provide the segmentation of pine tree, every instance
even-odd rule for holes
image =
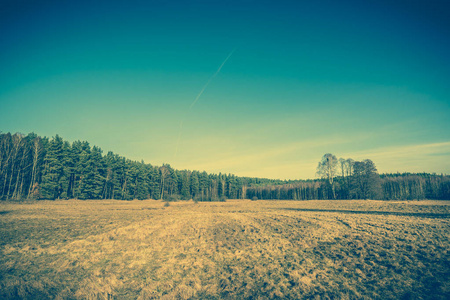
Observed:
[[[64,156],[63,142],[62,138],[56,135],[49,143],[44,160],[44,168],[42,177],[41,190],[41,194],[42,198],[47,199],[59,199],[63,196],[66,196],[64,192],[67,188],[68,184],[68,180],[66,175],[64,172],[64,164],[63,166]]]
[[[147,182],[144,180],[146,176],[145,175],[146,171],[144,162],[139,163],[135,162],[134,162],[131,167],[130,174],[131,174],[131,178],[130,187],[133,191],[133,198],[136,199],[142,200],[148,198],[148,189]]]
[[[190,199],[190,195],[189,180],[189,175],[186,171],[182,173],[181,178],[181,189],[180,193],[181,195],[181,199],[186,200]]]
[[[220,197],[221,197],[225,195],[225,183],[222,174],[219,173],[218,179],[217,182],[217,196]]]
[[[62,198],[73,198],[73,180],[75,172],[75,158],[72,152],[72,148],[69,142],[65,141],[63,143],[63,156],[62,160],[63,168],[66,180],[67,181],[62,192],[61,197]]]
[[[198,172],[195,171],[191,173],[190,180],[189,187],[190,185],[190,193],[192,198],[195,198],[199,193],[199,181]]]
[[[148,176],[148,182],[149,182],[148,186],[150,197],[153,199],[160,199],[161,195],[160,193],[161,189],[160,184],[161,181],[159,168],[155,167],[151,167]]]
[[[119,180],[121,172],[121,159],[118,155],[113,153],[110,150],[104,158],[105,166],[105,185],[104,189],[103,198],[108,199],[122,199],[121,197],[120,180]]]
[[[86,199],[84,194],[82,188],[84,184],[85,175],[85,171],[88,165],[89,157],[91,151],[89,143],[85,141],[81,142],[73,142],[72,149],[73,152],[76,157],[75,168],[74,191],[74,197],[78,199]]]
[[[101,148],[94,146],[91,151],[89,145],[87,142],[83,146],[83,150],[81,154],[79,165],[80,174],[79,195],[78,195],[80,199],[101,199],[103,193],[104,183],[104,167]]]
[[[169,165],[169,174],[167,178],[167,183],[168,191],[169,195],[178,195],[179,193],[179,188],[178,190],[179,182],[179,178],[176,170],[172,169]]]

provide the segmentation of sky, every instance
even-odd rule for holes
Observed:
[[[450,2],[443,0],[413,1],[345,1],[196,1],[72,1],[0,0],[0,131],[30,133],[51,137],[58,134],[68,141],[83,140],[128,158],[156,165],[167,163],[174,168],[278,179],[315,179],[317,164],[325,153],[357,160],[372,159],[380,172],[430,172],[450,174]]]

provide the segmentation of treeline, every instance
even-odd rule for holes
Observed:
[[[371,199],[394,200],[420,200],[425,199],[446,200],[450,200],[450,176],[431,174],[415,174],[405,173],[403,174],[392,174],[380,175],[380,189],[377,197],[370,197]],[[286,184],[269,185],[256,187],[249,187],[247,190],[247,198],[266,199],[297,200],[312,200],[317,199],[322,200],[333,199],[330,195],[326,184],[320,179]],[[355,195],[349,195],[347,184],[343,179],[338,177],[336,179],[336,199],[365,199],[359,198]]]
[[[369,159],[358,161],[351,159],[337,159],[333,154],[325,154],[318,166],[317,173],[322,179],[295,182],[291,183],[251,187],[247,189],[247,197],[251,199],[282,199],[286,200],[341,199],[371,199],[394,200],[418,200],[425,199],[450,200],[450,176],[424,173],[418,174],[405,173],[401,174],[378,174],[374,163]]]
[[[33,133],[27,135],[6,133],[0,135],[0,199],[5,200],[34,199],[120,199],[124,200],[139,199],[194,199],[206,201],[227,198],[237,199],[246,197],[246,188],[252,185],[275,184],[283,181],[254,178],[239,177],[225,174],[209,174],[202,172],[185,170],[181,171],[173,169],[170,165],[156,166],[127,159],[112,152],[103,155],[102,150],[95,146],[91,147],[87,141],[76,141],[72,143],[65,141],[58,135],[51,139],[38,136]]]
[[[450,176],[423,173],[417,174],[403,173],[405,174],[387,174],[381,175],[384,199],[391,200],[400,200],[407,199],[405,200],[420,199],[431,199],[450,200]]]
[[[118,199],[122,200],[143,199],[163,199],[167,200],[190,199],[201,201],[214,201],[226,199],[276,199],[299,200],[322,199],[376,199],[397,200],[420,199],[450,199],[450,176],[430,174],[387,174],[379,175],[372,160],[356,161],[349,159],[336,159],[335,155],[325,154],[318,166],[317,173],[321,178],[316,180],[287,181],[257,178],[239,177],[229,174],[209,174],[203,171],[176,170],[167,164],[158,166],[130,160],[111,152],[104,155],[101,149],[84,141],[76,141],[69,143],[57,135],[51,139],[39,136],[33,133],[26,135],[20,134],[0,133],[0,200],[38,199]]]

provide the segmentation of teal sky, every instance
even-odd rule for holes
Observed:
[[[448,1],[182,1],[54,1],[2,0],[0,4],[0,131],[34,133],[51,137],[58,134],[68,141],[84,140],[131,159],[158,165],[168,163],[178,169],[202,170],[258,177],[300,179],[314,178],[316,166],[323,154],[330,152],[339,157],[373,160],[380,172],[423,172],[450,173],[450,5]]]

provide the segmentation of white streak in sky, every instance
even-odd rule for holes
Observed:
[[[203,87],[195,99],[190,106],[189,109],[193,109],[192,108],[196,103],[199,99],[207,87],[216,76],[218,75],[222,68],[230,57],[231,57],[234,52],[235,52],[236,49],[237,48],[233,49],[222,63],[217,70],[209,79]]]
[[[222,68],[228,60],[233,54],[236,50],[236,48],[234,48],[229,54],[216,71],[208,80],[196,97],[194,101],[191,104],[186,114],[192,109],[204,92],[213,79],[219,74]],[[180,123],[180,129],[177,142],[174,158],[177,156],[179,145],[181,137],[183,124],[184,118],[183,118]]]

